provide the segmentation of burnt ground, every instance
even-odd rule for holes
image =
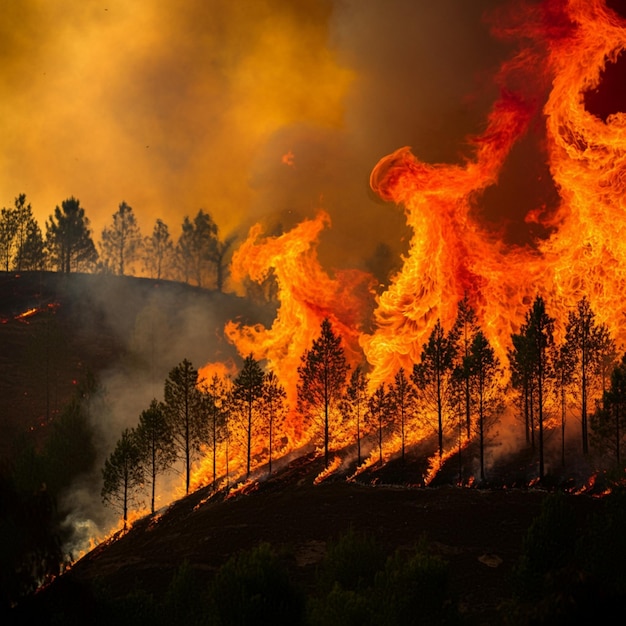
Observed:
[[[208,582],[212,574],[233,554],[267,541],[285,558],[293,578],[305,589],[313,589],[317,565],[323,557],[328,544],[350,529],[366,532],[374,536],[388,554],[416,546],[421,538],[425,538],[433,553],[439,555],[448,563],[451,590],[468,624],[504,624],[504,602],[511,598],[512,588],[510,575],[520,553],[523,537],[549,492],[538,489],[484,489],[447,486],[410,488],[390,485],[367,486],[337,478],[315,485],[313,479],[321,469],[321,461],[302,458],[269,480],[257,483],[226,500],[220,495],[211,497],[210,489],[201,489],[156,515],[137,521],[131,530],[94,549],[39,595],[39,602],[75,602],[78,596],[88,607],[88,591],[94,584],[103,585],[114,595],[123,595],[136,587],[148,589],[158,597],[166,588],[176,568],[186,561]],[[570,495],[571,501],[581,526],[600,501],[590,496]]]

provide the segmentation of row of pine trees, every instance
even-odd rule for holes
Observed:
[[[562,466],[566,464],[566,424],[572,417],[579,430],[580,452],[587,457],[592,449],[619,467],[626,423],[626,356],[619,360],[615,344],[606,326],[598,323],[585,296],[569,314],[562,344],[554,342],[554,321],[541,296],[536,296],[518,333],[512,334],[507,364],[501,364],[466,297],[458,303],[456,322],[447,330],[437,321],[412,371],[401,368],[392,380],[372,388],[366,365],[349,366],[341,339],[327,317],[321,324],[319,336],[302,356],[298,370],[297,407],[288,407],[284,385],[250,354],[244,360],[240,370],[234,378],[215,375],[209,380],[200,380],[198,372],[187,359],[172,369],[164,385],[163,400],[153,399],[136,426],[125,430],[103,468],[102,500],[121,511],[125,525],[130,507],[137,507],[148,489],[151,509],[154,513],[157,477],[181,462],[184,468],[186,494],[190,490],[193,464],[202,458],[206,469],[204,479],[217,488],[219,475],[230,478],[230,465],[247,478],[265,465],[269,474],[276,457],[295,448],[294,432],[305,433],[304,441],[318,445],[327,469],[336,451],[354,449],[357,468],[366,458],[362,444],[381,466],[392,454],[404,461],[409,446],[432,440],[432,452],[441,459],[445,453],[468,442],[476,443],[480,481],[486,481],[486,447],[497,443],[495,426],[508,410],[518,419],[528,447],[536,453],[539,479],[543,480],[546,473],[545,453],[547,433],[560,435]],[[225,467],[217,467],[219,454]]]
[[[78,199],[71,197],[63,201],[47,219],[43,231],[34,216],[31,205],[27,202],[25,194],[19,194],[11,208],[3,207],[0,212],[0,267],[5,271],[28,271],[51,270],[65,273],[76,272],[100,272],[121,275],[142,275],[155,279],[170,279],[222,291],[226,277],[227,255],[234,240],[233,236],[222,240],[217,225],[209,213],[201,210],[192,218],[185,216],[177,240],[173,237],[167,224],[162,219],[156,219],[151,235],[143,236],[132,208],[125,202],[120,203],[110,222],[102,231],[97,245],[87,216]]]

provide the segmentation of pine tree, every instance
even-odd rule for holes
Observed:
[[[17,216],[14,209],[3,207],[0,213],[0,258],[5,272],[10,271],[14,253],[15,245],[15,239],[18,227],[17,220]]]
[[[122,277],[128,269],[138,257],[142,243],[141,233],[132,208],[125,202],[121,202],[117,211],[113,216],[111,225],[104,228],[101,235],[101,259],[105,267]]]
[[[268,452],[269,456],[268,467],[268,473],[272,474],[272,461],[275,442],[275,432],[280,429],[283,424],[288,408],[286,404],[286,392],[284,388],[273,371],[269,371],[265,375],[263,383],[262,404],[262,413],[265,417],[268,439]]]
[[[170,272],[173,260],[174,248],[168,227],[161,219],[157,219],[154,226],[152,234],[144,239],[142,248],[143,252],[143,266],[149,277],[158,280],[168,276]]]
[[[299,382],[297,387],[298,409],[305,420],[312,423],[321,422],[323,427],[324,459],[326,469],[329,462],[329,449],[333,414],[337,412],[344,394],[346,379],[349,370],[340,335],[334,333],[330,320],[326,317],[322,322],[320,336],[314,341],[311,349],[306,351],[301,358],[301,363],[298,369]]]
[[[410,380],[406,375],[404,368],[401,368],[396,374],[393,382],[389,388],[388,393],[389,409],[394,419],[395,424],[400,433],[401,445],[401,460],[404,464],[405,458],[407,420],[412,411],[412,407],[414,398],[414,391]]]
[[[176,257],[180,275],[182,280],[189,283],[192,278],[199,287],[204,286],[214,267],[217,249],[217,226],[210,215],[201,209],[192,222],[187,215],[182,223],[182,231],[176,246]]]
[[[420,363],[414,365],[411,378],[416,388],[419,400],[427,414],[434,412],[436,416],[436,430],[438,438],[438,455],[443,457],[444,439],[444,417],[447,413],[451,404],[450,388],[457,352],[457,336],[454,331],[446,334],[438,319],[427,342],[423,347]]]
[[[177,456],[184,460],[185,473],[186,493],[189,493],[191,469],[192,463],[198,453],[205,438],[204,432],[205,424],[202,419],[199,391],[197,387],[198,381],[198,373],[189,360],[185,359],[170,371],[164,387],[164,408]]]
[[[522,324],[519,333],[511,334],[511,342],[512,346],[507,353],[511,378],[511,385],[518,393],[518,401],[523,415],[526,443],[535,449],[535,386],[534,365],[532,357],[532,346],[528,334],[528,328],[526,324]]]
[[[368,399],[368,421],[376,426],[379,452],[379,463],[382,467],[383,461],[383,444],[384,434],[387,428],[389,419],[389,398],[384,383],[381,383]]]
[[[175,460],[175,453],[172,440],[172,436],[167,422],[164,405],[153,398],[148,408],[141,413],[138,425],[135,432],[139,449],[139,462],[144,466],[146,475],[149,479],[151,494],[151,513],[155,513],[155,499],[157,475],[167,470]]]
[[[478,433],[480,461],[480,472],[481,480],[485,480],[485,439],[487,430],[492,426],[502,405],[498,381],[501,377],[501,372],[499,368],[499,362],[492,347],[480,329],[474,336],[468,356],[468,360],[471,385],[475,390],[477,410],[476,426]]]
[[[596,397],[600,396],[599,386],[597,382],[603,363],[603,357],[608,353],[613,352],[613,343],[606,325],[596,323],[595,316],[586,297],[583,297],[578,303],[575,311],[570,312],[566,329],[565,345],[574,363],[573,373],[581,404],[580,410],[583,454],[589,454],[589,439],[588,416],[590,399],[595,381]]]
[[[367,394],[368,378],[361,364],[353,369],[350,378],[341,406],[344,419],[354,422],[355,428],[355,436],[357,451],[357,466],[361,464],[362,459],[361,450],[361,446],[364,427],[364,418],[367,406],[368,395]]]
[[[207,430],[206,445],[211,450],[212,458],[212,487],[215,491],[217,484],[217,453],[218,445],[227,435],[227,419],[229,403],[229,394],[226,381],[215,373],[208,382],[204,382],[201,387],[202,395],[202,409],[207,421]]]
[[[547,398],[547,390],[548,382],[554,377],[549,348],[553,343],[553,337],[554,319],[547,314],[545,302],[541,296],[537,295],[530,310],[526,314],[524,329],[525,329],[525,339],[531,371],[537,393],[537,414],[539,458],[539,478],[543,481],[545,468],[544,459],[545,402]]]
[[[253,433],[253,428],[260,413],[261,404],[263,393],[264,374],[258,362],[254,358],[250,353],[245,359],[242,369],[234,380],[232,391],[233,413],[239,417],[239,423],[245,435],[246,445],[246,477],[249,477],[251,470],[251,456]]]
[[[44,246],[41,231],[33,215],[30,203],[26,204],[26,194],[20,194],[15,200],[13,212],[15,232],[13,249],[14,253],[12,263],[13,268],[17,271],[38,270],[43,268],[45,260]]]
[[[467,295],[458,303],[457,317],[455,321],[455,332],[459,338],[459,351],[460,361],[456,375],[456,379],[460,381],[463,392],[463,403],[465,418],[465,426],[467,440],[471,437],[472,428],[471,419],[472,410],[471,403],[469,359],[471,349],[474,338],[479,329],[478,326],[476,313],[470,304]]]
[[[125,429],[117,443],[115,448],[106,460],[102,472],[103,484],[101,495],[103,502],[122,512],[123,530],[127,530],[128,510],[136,501],[136,494],[143,481],[143,467],[139,462],[140,454],[135,431],[131,429]]]
[[[46,245],[51,263],[59,272],[68,273],[75,271],[87,271],[93,267],[97,259],[97,252],[91,234],[90,223],[77,198],[71,197],[62,202],[61,209],[57,205],[53,216],[50,216],[46,224]]]

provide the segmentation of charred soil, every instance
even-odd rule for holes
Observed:
[[[312,480],[321,470],[320,459],[300,458],[270,479],[253,482],[228,496],[204,488],[176,502],[164,510],[136,522],[130,530],[95,548],[35,598],[39,608],[68,603],[82,603],[85,620],[92,609],[89,598],[95,586],[104,587],[114,596],[122,596],[133,589],[147,590],[156,596],[164,593],[176,569],[186,561],[206,584],[218,569],[232,555],[267,542],[283,557],[293,580],[306,591],[313,590],[317,567],[325,555],[328,544],[352,529],[372,535],[388,555],[412,549],[424,538],[433,554],[439,555],[448,565],[450,592],[467,624],[502,624],[504,607],[512,592],[511,572],[519,557],[524,536],[549,492],[538,489],[485,489],[444,486],[432,488],[361,484],[336,478],[315,485]],[[587,495],[569,496],[578,523],[582,528],[601,501]]]

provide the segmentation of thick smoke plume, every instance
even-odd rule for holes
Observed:
[[[203,208],[213,215],[223,234],[245,233],[251,224],[261,220],[287,228],[323,207],[331,215],[332,227],[322,242],[322,257],[333,266],[373,268],[382,281],[395,264],[406,234],[402,213],[382,205],[368,190],[368,174],[380,157],[408,144],[428,162],[456,161],[462,156],[464,137],[480,132],[485,113],[495,96],[491,81],[507,46],[491,37],[484,16],[503,3],[493,0],[420,3],[409,0],[308,0],[235,3],[224,0],[187,0],[175,4],[140,0],[131,4],[121,0],[49,3],[27,0],[5,6],[0,32],[0,80],[3,156],[0,171],[0,202],[10,205],[17,194],[26,193],[41,224],[70,194],[80,199],[98,237],[122,200],[133,207],[146,234],[158,216],[166,221],[176,237],[183,218]]]

